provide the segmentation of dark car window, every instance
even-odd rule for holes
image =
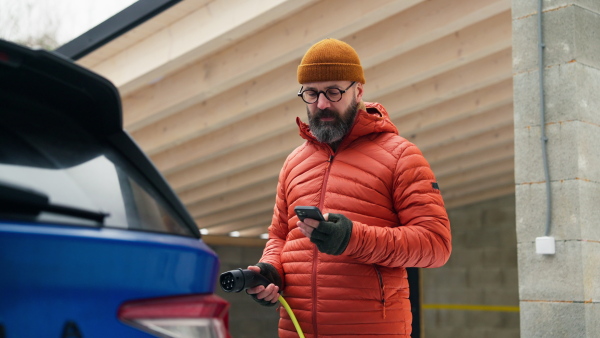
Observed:
[[[186,235],[193,236],[192,232],[154,189],[133,167],[127,158],[113,149],[110,145],[103,143],[59,113],[20,107],[0,107],[0,115],[3,119],[0,125],[0,180],[16,186],[34,190],[48,197],[50,203],[84,210],[103,213],[107,215],[104,219],[103,226]],[[42,212],[35,216],[35,221],[42,223],[53,223],[98,226],[97,222],[76,217],[49,212]],[[2,210],[1,217],[24,217],[15,211],[11,215],[11,210]]]

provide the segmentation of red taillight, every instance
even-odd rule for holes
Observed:
[[[208,295],[190,295],[130,301],[123,304],[119,309],[118,316],[120,320],[130,325],[160,337],[176,337],[183,338],[192,337],[229,338],[228,321],[228,315],[229,303],[216,295],[210,294]]]

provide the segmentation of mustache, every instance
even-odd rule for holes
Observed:
[[[327,108],[322,110],[320,109],[317,110],[314,115],[317,118],[338,118],[338,114],[335,112]]]

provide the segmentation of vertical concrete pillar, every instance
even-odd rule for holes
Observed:
[[[514,81],[516,210],[521,321],[521,337],[600,337],[600,0],[543,0],[542,18],[545,53],[543,62],[545,101],[545,122],[552,201],[550,235],[556,238],[556,252],[553,256],[536,254],[535,239],[545,234],[546,202],[546,183],[542,158],[538,58],[538,0],[513,0],[513,59]]]

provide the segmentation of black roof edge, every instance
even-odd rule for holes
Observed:
[[[90,53],[123,34],[181,1],[182,0],[138,0],[138,1],[76,38],[53,51],[73,60],[77,60]]]

